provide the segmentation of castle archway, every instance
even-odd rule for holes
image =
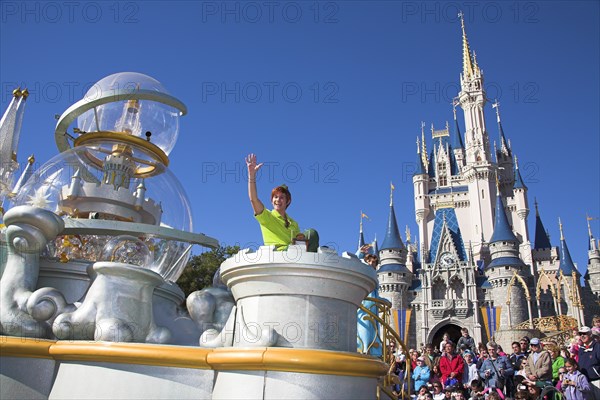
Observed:
[[[446,332],[449,335],[451,340],[456,344],[458,340],[461,336],[461,326],[453,323],[449,323],[444,325],[438,326],[436,331],[429,335],[430,339],[429,341],[433,344],[435,348],[439,349],[439,346],[443,338],[443,336]]]

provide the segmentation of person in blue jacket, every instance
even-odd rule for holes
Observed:
[[[412,378],[414,383],[414,389],[417,390],[429,382],[430,374],[430,370],[428,366],[424,362],[424,357],[417,357],[417,365],[414,369],[412,374]]]

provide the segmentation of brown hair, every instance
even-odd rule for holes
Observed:
[[[275,187],[272,191],[271,195],[271,199],[273,198],[276,193],[287,195],[286,196],[288,200],[287,202],[286,209],[291,204],[292,198],[291,194],[287,186],[288,185],[282,185]]]

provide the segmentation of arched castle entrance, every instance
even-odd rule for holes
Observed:
[[[439,325],[431,331],[429,337],[429,341],[433,344],[436,349],[438,349],[441,342],[445,333],[449,335],[451,340],[456,344],[456,343],[461,336],[461,326],[453,323],[446,323],[448,324]]]

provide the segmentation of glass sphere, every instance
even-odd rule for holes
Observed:
[[[147,245],[141,240],[133,236],[127,235],[121,235],[115,237],[108,241],[102,250],[101,261],[119,262],[138,266],[140,267],[149,268],[153,262],[153,256]]]
[[[77,119],[77,127],[81,132],[90,133],[98,131],[117,132],[138,137],[147,140],[146,132],[151,132],[149,140],[168,155],[176,143],[179,131],[179,118],[182,114],[180,110],[172,106],[156,100],[140,99],[122,99],[124,95],[135,95],[143,91],[157,92],[168,95],[167,91],[160,82],[149,76],[140,73],[130,72],[122,72],[105,77],[92,86],[83,97],[85,101],[91,102],[109,95],[114,95],[115,101],[99,105],[81,114]]]
[[[14,199],[14,205],[31,205],[52,211],[64,217],[106,219],[143,223],[164,226],[183,231],[192,232],[192,213],[190,204],[184,189],[174,174],[162,164],[155,165],[163,172],[147,179],[135,178],[124,179],[123,184],[117,187],[113,181],[105,183],[105,171],[87,163],[91,157],[100,160],[107,155],[95,147],[79,146],[58,154],[43,165],[30,177]]]

